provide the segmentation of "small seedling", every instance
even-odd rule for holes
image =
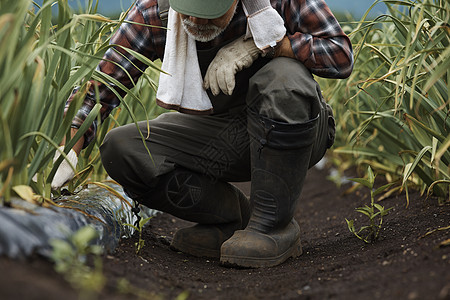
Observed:
[[[138,242],[135,243],[136,250],[136,254],[139,254],[140,250],[141,251],[145,244],[145,242],[142,238],[142,230],[145,225],[152,217],[147,217],[149,218],[141,218],[138,223],[137,226],[130,224],[125,224],[123,225],[129,226],[133,228],[138,232],[139,232],[139,238]]]
[[[91,242],[99,235],[91,226],[87,226],[80,229],[66,240],[54,239],[50,242],[53,248],[52,254],[52,258],[55,264],[55,269],[58,273],[63,274],[64,278],[76,289],[80,291],[80,299],[87,299],[96,298],[106,284],[106,279],[102,271],[102,263],[100,255],[102,254],[102,248],[97,245],[92,245]],[[87,256],[93,256],[94,267],[92,268],[86,264]]]
[[[137,299],[144,299],[161,300],[165,299],[161,296],[153,293],[144,289],[139,288],[130,283],[128,279],[124,278],[119,278],[116,283],[117,291],[122,294],[126,295],[130,298]]]
[[[394,184],[395,183],[390,183],[382,186],[374,190],[374,185],[375,177],[369,165],[368,170],[368,178],[354,178],[349,180],[362,184],[370,189],[371,202],[371,206],[365,205],[363,207],[359,207],[354,210],[368,217],[370,222],[369,225],[362,226],[359,230],[355,230],[354,221],[356,220],[351,220],[345,219],[347,223],[349,230],[358,238],[366,243],[370,243],[376,241],[379,237],[380,232],[382,225],[383,219],[388,213],[392,208],[386,209],[382,206],[378,204],[374,201],[375,196],[381,193]]]

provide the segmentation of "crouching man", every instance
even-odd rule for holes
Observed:
[[[331,109],[323,100],[320,89],[312,75],[333,78],[347,78],[352,71],[353,57],[351,43],[323,0],[139,0],[110,42],[138,52],[152,60],[162,58],[162,69],[169,73],[161,75],[157,96],[158,105],[178,111],[165,113],[150,122],[140,122],[139,126],[152,157],[150,157],[135,124],[119,127],[108,133],[101,148],[102,162],[109,175],[123,186],[128,195],[141,204],[196,223],[193,227],[178,229],[173,238],[170,248],[197,256],[219,257],[222,264],[246,267],[274,266],[302,253],[299,226],[293,216],[298,203],[307,170],[321,159],[334,140],[334,121]],[[146,68],[140,61],[118,46],[109,49],[98,68],[130,88]],[[120,101],[107,85],[92,81],[97,86],[102,105],[101,116],[102,121]],[[92,87],[72,124],[74,133],[78,129],[95,103],[95,91]],[[73,150],[77,154],[92,141],[98,126],[95,122]],[[230,183],[238,181],[251,181],[250,200]],[[59,186],[71,177],[62,164],[55,178]],[[75,90],[66,105],[72,101]]]

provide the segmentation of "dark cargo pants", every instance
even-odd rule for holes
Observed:
[[[318,162],[323,156],[327,148],[331,146],[334,138],[334,120],[330,109],[324,102],[319,87],[308,70],[298,61],[287,58],[276,58],[268,62],[256,63],[254,68],[236,76],[237,86],[232,96],[221,95],[211,98],[215,111],[214,115],[192,115],[175,112],[166,113],[149,122],[150,133],[148,134],[146,121],[137,123],[144,137],[148,137],[145,142],[151,154],[148,154],[135,124],[130,124],[111,130],[107,135],[100,149],[103,164],[109,175],[132,194],[141,195],[151,190],[157,184],[158,176],[168,173],[178,166],[203,174],[213,179],[234,182],[251,180],[249,144],[249,138],[247,130],[247,113],[249,109],[275,120],[293,124],[302,123],[319,116],[319,128],[310,163],[310,167]]]

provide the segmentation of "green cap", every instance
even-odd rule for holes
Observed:
[[[234,2],[234,0],[169,0],[170,7],[176,11],[182,14],[199,18],[208,19],[213,19],[218,18],[222,16],[229,10],[231,6]]]

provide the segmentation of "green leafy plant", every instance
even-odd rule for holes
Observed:
[[[80,229],[71,236],[67,241],[56,239],[49,241],[53,249],[51,257],[55,264],[55,270],[59,273],[63,274],[64,278],[76,289],[80,291],[80,298],[83,299],[93,298],[101,292],[106,283],[106,279],[102,271],[102,261],[100,256],[103,251],[101,247],[97,245],[92,245],[93,240],[98,237],[98,233],[91,226],[87,226]],[[88,256],[93,258],[94,267],[88,266],[87,261]]]
[[[422,193],[448,201],[450,193],[450,109],[448,94],[450,61],[450,38],[449,34],[450,2],[443,0],[400,1],[375,1],[372,7],[382,2],[388,7],[388,13],[379,16],[372,20],[368,19],[369,10],[360,21],[346,23],[343,27],[352,39],[355,56],[354,71],[347,80],[318,79],[324,95],[335,111],[337,125],[335,146],[333,153],[340,168],[346,169],[357,166],[370,165],[385,176],[388,182],[400,182],[394,188],[405,191],[409,203],[408,189],[414,188]],[[345,163],[351,161],[351,166]]]
[[[137,255],[142,250],[145,245],[145,240],[142,239],[142,232],[143,228],[145,225],[152,217],[143,218],[139,217],[137,224],[136,223],[137,226],[130,224],[125,224],[123,225],[128,226],[134,229],[136,233],[137,231],[138,233],[138,240],[135,244],[136,252]]]
[[[108,177],[102,166],[98,148],[107,132],[111,128],[132,122],[149,119],[163,111],[157,108],[154,99],[160,63],[151,61],[140,54],[139,59],[148,66],[141,79],[130,89],[96,69],[105,52],[112,47],[109,43],[111,37],[125,20],[127,11],[116,21],[97,14],[94,0],[87,1],[86,11],[76,14],[69,6],[67,0],[44,0],[41,6],[30,0],[16,0],[0,7],[0,205],[9,205],[14,186],[30,186],[34,192],[48,200],[55,194],[50,185],[58,167],[72,147],[79,139],[97,117],[101,106],[99,99],[91,112],[72,140],[69,135],[72,120],[81,105],[88,88],[90,78],[105,83],[111,83],[128,92],[126,97],[120,97],[123,109],[117,108],[98,129],[96,140],[80,154],[77,175],[70,187],[72,191],[85,183],[88,178],[92,181],[100,181]],[[66,101],[75,86],[81,86],[80,90],[65,115],[63,113]],[[65,136],[67,141],[64,154],[53,163],[54,152]],[[52,8],[55,1],[57,5],[57,15]]]
[[[358,238],[366,243],[370,243],[376,241],[379,237],[383,221],[383,217],[387,215],[392,208],[386,209],[382,205],[375,203],[375,196],[381,193],[390,187],[394,183],[389,183],[378,188],[374,189],[375,176],[370,166],[369,165],[367,172],[369,178],[354,178],[350,179],[350,180],[358,183],[370,189],[370,206],[366,205],[356,208],[356,211],[369,218],[369,224],[361,227],[357,230],[355,227],[355,220],[351,220],[345,219],[347,223],[349,230]]]
[[[125,278],[121,278],[117,280],[117,290],[119,293],[128,295],[133,297],[133,299],[144,299],[159,300],[163,300],[164,298],[163,296],[159,295],[153,293],[137,287],[132,284]],[[188,298],[186,298],[181,299],[184,300]]]

